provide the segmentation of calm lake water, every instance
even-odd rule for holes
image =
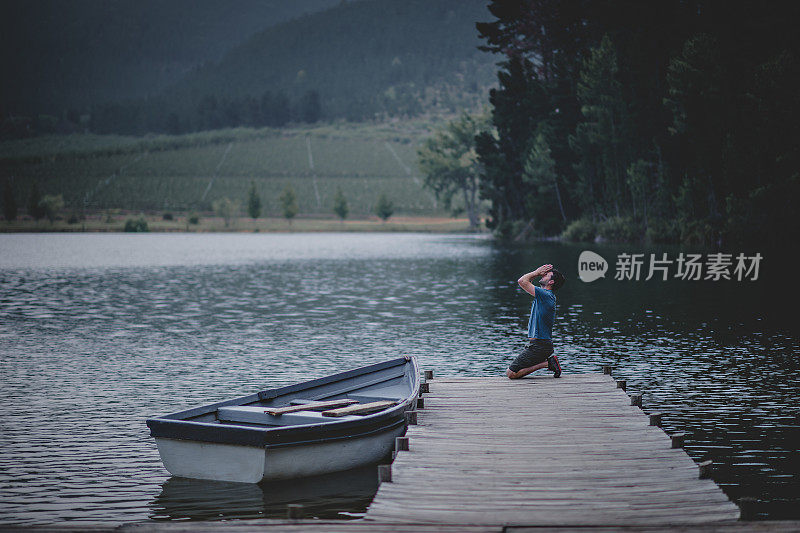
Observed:
[[[686,451],[697,461],[714,459],[714,478],[733,501],[745,496],[758,498],[759,518],[800,518],[800,419],[796,321],[778,304],[791,293],[770,280],[771,256],[764,254],[759,281],[691,281],[679,279],[614,280],[614,264],[619,253],[666,253],[675,260],[680,249],[543,244],[502,246],[483,236],[397,234],[8,234],[0,236],[0,465],[0,524],[95,523],[113,524],[149,520],[210,520],[285,516],[286,503],[304,502],[315,516],[349,518],[363,514],[377,486],[373,469],[315,480],[264,486],[171,479],[164,469],[144,421],[151,416],[311,378],[402,355],[414,355],[439,374],[480,376],[501,374],[516,351],[524,346],[530,298],[515,285],[519,275],[549,261],[565,272],[569,281],[559,293],[554,340],[565,372],[599,371],[601,363],[614,363],[616,377],[628,380],[628,392],[644,392],[644,410],[663,412],[666,431],[687,431]],[[588,284],[577,279],[578,255],[586,248],[601,254],[610,264],[607,277]]]

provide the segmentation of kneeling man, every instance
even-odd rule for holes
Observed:
[[[565,277],[550,264],[545,264],[534,271],[523,275],[518,281],[521,288],[533,296],[534,300],[532,304],[528,328],[529,345],[513,360],[506,373],[510,379],[518,379],[545,367],[554,372],[554,377],[558,378],[561,374],[561,367],[558,358],[554,353],[552,341],[552,328],[555,316],[556,298],[554,294],[565,282]],[[532,280],[536,277],[540,277],[539,283],[541,287],[534,286]]]

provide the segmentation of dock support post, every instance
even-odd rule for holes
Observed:
[[[742,497],[737,502],[739,506],[740,510],[740,520],[744,521],[748,521],[755,520],[757,499],[752,497]]]
[[[298,519],[302,518],[304,513],[304,509],[302,504],[287,504],[287,519]]]
[[[397,456],[400,451],[409,451],[409,437],[395,437],[394,449],[392,453],[392,462],[394,462]]]
[[[679,432],[671,435],[672,449],[683,448],[686,432]]]
[[[637,393],[630,396],[631,400],[631,404],[632,406],[636,406],[640,408],[642,407],[642,400],[643,394],[641,393]]]
[[[420,394],[425,393],[429,393],[429,384],[426,382],[420,384],[420,391],[419,389]]]
[[[602,367],[602,371],[604,375],[611,375],[612,373],[613,365],[603,365]]]
[[[432,380],[434,375],[434,374],[433,370],[425,370],[424,373],[424,377],[426,381]]]
[[[404,415],[405,416],[405,420],[407,425],[417,425],[417,413],[416,409],[411,411],[406,411]]]
[[[649,415],[649,425],[651,426],[662,427],[662,413],[658,412],[654,412]]]
[[[617,388],[619,388],[623,390],[624,391],[626,391],[626,384],[627,386],[626,380],[617,380]]]
[[[400,451],[409,451],[409,437],[395,437],[395,451],[399,452]]]
[[[418,397],[417,400],[416,408],[419,409],[424,409],[424,398],[422,397]]]
[[[392,478],[391,465],[378,465],[378,479],[379,483],[384,482],[392,482]]]
[[[712,460],[707,460],[698,464],[699,475],[699,479],[707,479],[711,477],[712,468],[713,462]]]

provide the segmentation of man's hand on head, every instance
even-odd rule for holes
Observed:
[[[541,276],[553,269],[553,265],[551,264],[545,264],[536,269],[535,274],[535,275],[540,276]]]

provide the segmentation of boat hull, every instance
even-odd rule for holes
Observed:
[[[173,476],[221,481],[256,483],[263,481],[298,478],[348,470],[377,463],[392,452],[395,438],[405,434],[405,427],[401,425],[368,435],[335,441],[266,448],[162,438],[155,439],[164,466]]]
[[[416,407],[420,386],[419,369],[415,357],[402,357],[293,385],[264,390],[245,396],[148,419],[147,423],[165,467],[173,476],[211,480],[256,483],[263,481],[306,477],[348,470],[379,462],[391,453],[395,438],[405,433],[405,413]],[[329,405],[336,402],[355,407],[342,410],[330,409]]]

